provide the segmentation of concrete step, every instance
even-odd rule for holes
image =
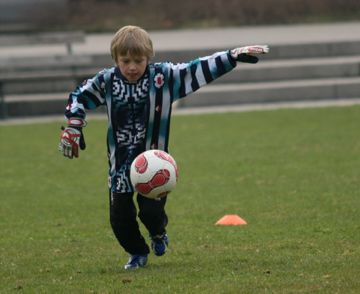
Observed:
[[[74,78],[69,77],[62,79],[48,79],[50,78],[40,79],[16,80],[6,83],[2,86],[2,92],[5,97],[8,95],[18,94],[19,95],[23,94],[24,95],[32,94],[51,93],[67,92],[69,93],[75,89],[80,82],[77,83]]]
[[[312,79],[342,77],[353,77],[360,76],[360,56],[355,56],[322,58],[311,58],[276,60],[268,60],[262,61],[255,65],[241,63],[232,71],[214,82],[214,84],[231,83],[241,83],[260,82],[303,79]],[[86,78],[92,77],[97,71],[96,69],[84,67],[82,68],[71,68],[67,69],[61,68],[54,70],[29,71],[9,72],[0,73],[0,83],[3,86],[1,90],[4,95],[19,94],[71,92],[79,84]]]
[[[179,101],[179,107],[197,107],[223,105],[234,105],[250,103],[276,102],[287,101],[302,101],[332,99],[351,98],[358,97],[360,92],[360,77],[352,77],[348,78],[334,78],[328,79],[306,80],[281,81],[275,82],[252,83],[236,84],[209,85],[194,93],[193,97],[183,99]]]
[[[38,116],[45,115],[60,114],[64,113],[65,105],[66,107],[67,95],[64,93],[58,93],[56,94],[16,95],[6,96],[3,103],[2,110],[2,114],[3,118],[15,117],[19,117]]]
[[[304,101],[349,98],[359,97],[360,89],[360,50],[360,41],[330,42],[315,44],[303,44],[277,45],[272,48],[271,54],[255,65],[239,64],[235,70],[195,93],[193,97],[186,98],[180,101],[178,105],[179,109],[193,107],[234,105],[252,103],[258,103]],[[69,92],[77,86],[80,79],[87,75],[92,76],[103,67],[112,66],[112,62],[108,55],[96,55],[78,59],[74,56],[66,57],[38,57],[31,60],[0,60],[1,67],[0,74],[2,85],[2,92],[5,96],[1,107],[1,113],[9,117],[48,115],[63,113]],[[194,54],[194,50],[188,53],[185,49],[175,56],[182,61],[194,59],[186,54]],[[166,60],[165,55],[177,53],[173,51],[160,51],[160,60]],[[208,53],[200,50],[198,56],[207,55],[218,50],[207,50]],[[97,111],[103,112],[104,108]]]
[[[49,93],[35,94],[11,95],[5,96],[2,109],[1,110],[0,117],[3,116],[3,118],[16,117],[29,117],[33,116],[54,115],[60,115],[64,113],[68,98],[69,94],[68,91],[63,93]],[[93,111],[90,112],[101,113],[105,111],[105,107],[101,107]]]
[[[249,64],[239,64],[234,70],[214,82],[216,83],[241,83],[258,82],[303,79],[319,79],[339,77],[355,77],[360,76],[360,56],[353,56],[345,57],[320,58],[313,58],[291,59],[282,60],[262,61],[255,65]]]
[[[352,41],[329,41],[316,43],[278,44],[273,44],[269,43],[270,49],[270,53],[261,57],[264,60],[272,60],[314,58],[321,58],[343,56],[354,56],[359,55],[360,49],[360,40],[356,40]],[[155,62],[161,62],[168,61],[173,63],[186,62],[193,60],[199,57],[211,55],[216,52],[231,49],[234,47],[212,48],[210,47],[206,49],[168,49],[156,51],[153,60]],[[91,54],[92,63],[93,67],[108,67],[114,65],[109,54]],[[249,44],[237,45],[240,46],[244,46]]]
[[[333,100],[347,98],[358,98],[360,91],[360,77],[351,77],[347,78],[338,78],[307,80],[292,80],[271,82],[248,83],[209,85],[201,89],[190,96],[179,101],[177,105],[179,109],[195,107],[200,107],[219,106],[277,102],[310,101]],[[43,115],[62,114],[66,104],[68,93],[58,93],[56,94],[16,95],[6,96],[4,101],[6,114],[10,117],[32,116]],[[100,108],[95,112],[104,112],[104,108]]]
[[[360,40],[355,40],[353,41],[345,41],[341,42],[335,41],[329,41],[316,43],[278,44],[273,44],[269,43],[270,49],[270,53],[262,57],[266,60],[295,59],[300,58],[328,57],[341,56],[349,56],[358,55],[360,51]],[[154,60],[157,61],[186,62],[198,57],[210,55],[217,51],[232,49],[233,48],[211,48],[207,49],[183,50],[169,50],[157,51]],[[108,60],[104,57],[96,56],[94,60]]]
[[[91,56],[65,55],[55,55],[51,56],[46,56],[24,57],[5,57],[0,58],[0,75],[13,73],[14,72],[21,72],[28,71],[35,72],[45,70],[71,69],[75,68],[91,66],[93,60]]]

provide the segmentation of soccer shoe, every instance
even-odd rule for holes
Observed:
[[[165,232],[163,235],[151,236],[151,247],[153,251],[156,256],[160,256],[164,255],[168,246],[169,242],[168,236]]]
[[[126,265],[125,263],[124,269],[128,270],[129,269],[136,269],[140,267],[144,267],[146,265],[148,257],[146,256],[148,255],[131,255],[127,263]]]

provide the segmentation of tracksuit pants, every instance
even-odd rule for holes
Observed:
[[[125,251],[132,255],[137,254],[144,255],[149,253],[149,247],[146,242],[139,229],[139,225],[136,218],[137,216],[137,211],[133,197],[134,193],[118,193],[110,192],[110,222],[114,233],[118,241]],[[165,228],[168,222],[167,216],[165,212],[166,197],[163,197],[159,200],[155,200],[147,198],[139,194],[136,197],[139,210],[138,216],[148,231],[151,236],[161,235],[166,232]]]

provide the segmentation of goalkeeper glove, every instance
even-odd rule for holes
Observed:
[[[258,57],[254,55],[259,55],[268,53],[270,48],[266,45],[254,45],[252,46],[248,46],[236,48],[230,51],[231,56],[237,61],[241,62],[250,63],[257,63],[258,61]]]
[[[61,137],[60,135],[59,151],[63,153],[64,156],[71,159],[74,157],[79,157],[79,147],[83,151],[86,147],[84,136],[81,128],[86,126],[86,121],[82,119],[76,118],[71,118],[68,122],[68,127],[62,127]]]

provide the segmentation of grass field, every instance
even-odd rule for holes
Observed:
[[[169,197],[167,207],[170,220],[168,231],[171,243],[167,254],[161,258],[151,255],[146,268],[129,272],[122,269],[127,257],[115,240],[108,221],[107,168],[104,121],[90,121],[86,130],[88,149],[81,153],[79,160],[69,160],[62,157],[57,150],[59,123],[7,126],[0,126],[0,191],[1,195],[0,218],[0,293],[335,293],[360,293],[360,135],[359,128],[360,106],[354,107],[272,111],[173,117],[171,136],[171,152],[180,167],[180,178],[177,188]],[[249,223],[243,226],[214,226],[215,222],[225,214],[238,214]]]

